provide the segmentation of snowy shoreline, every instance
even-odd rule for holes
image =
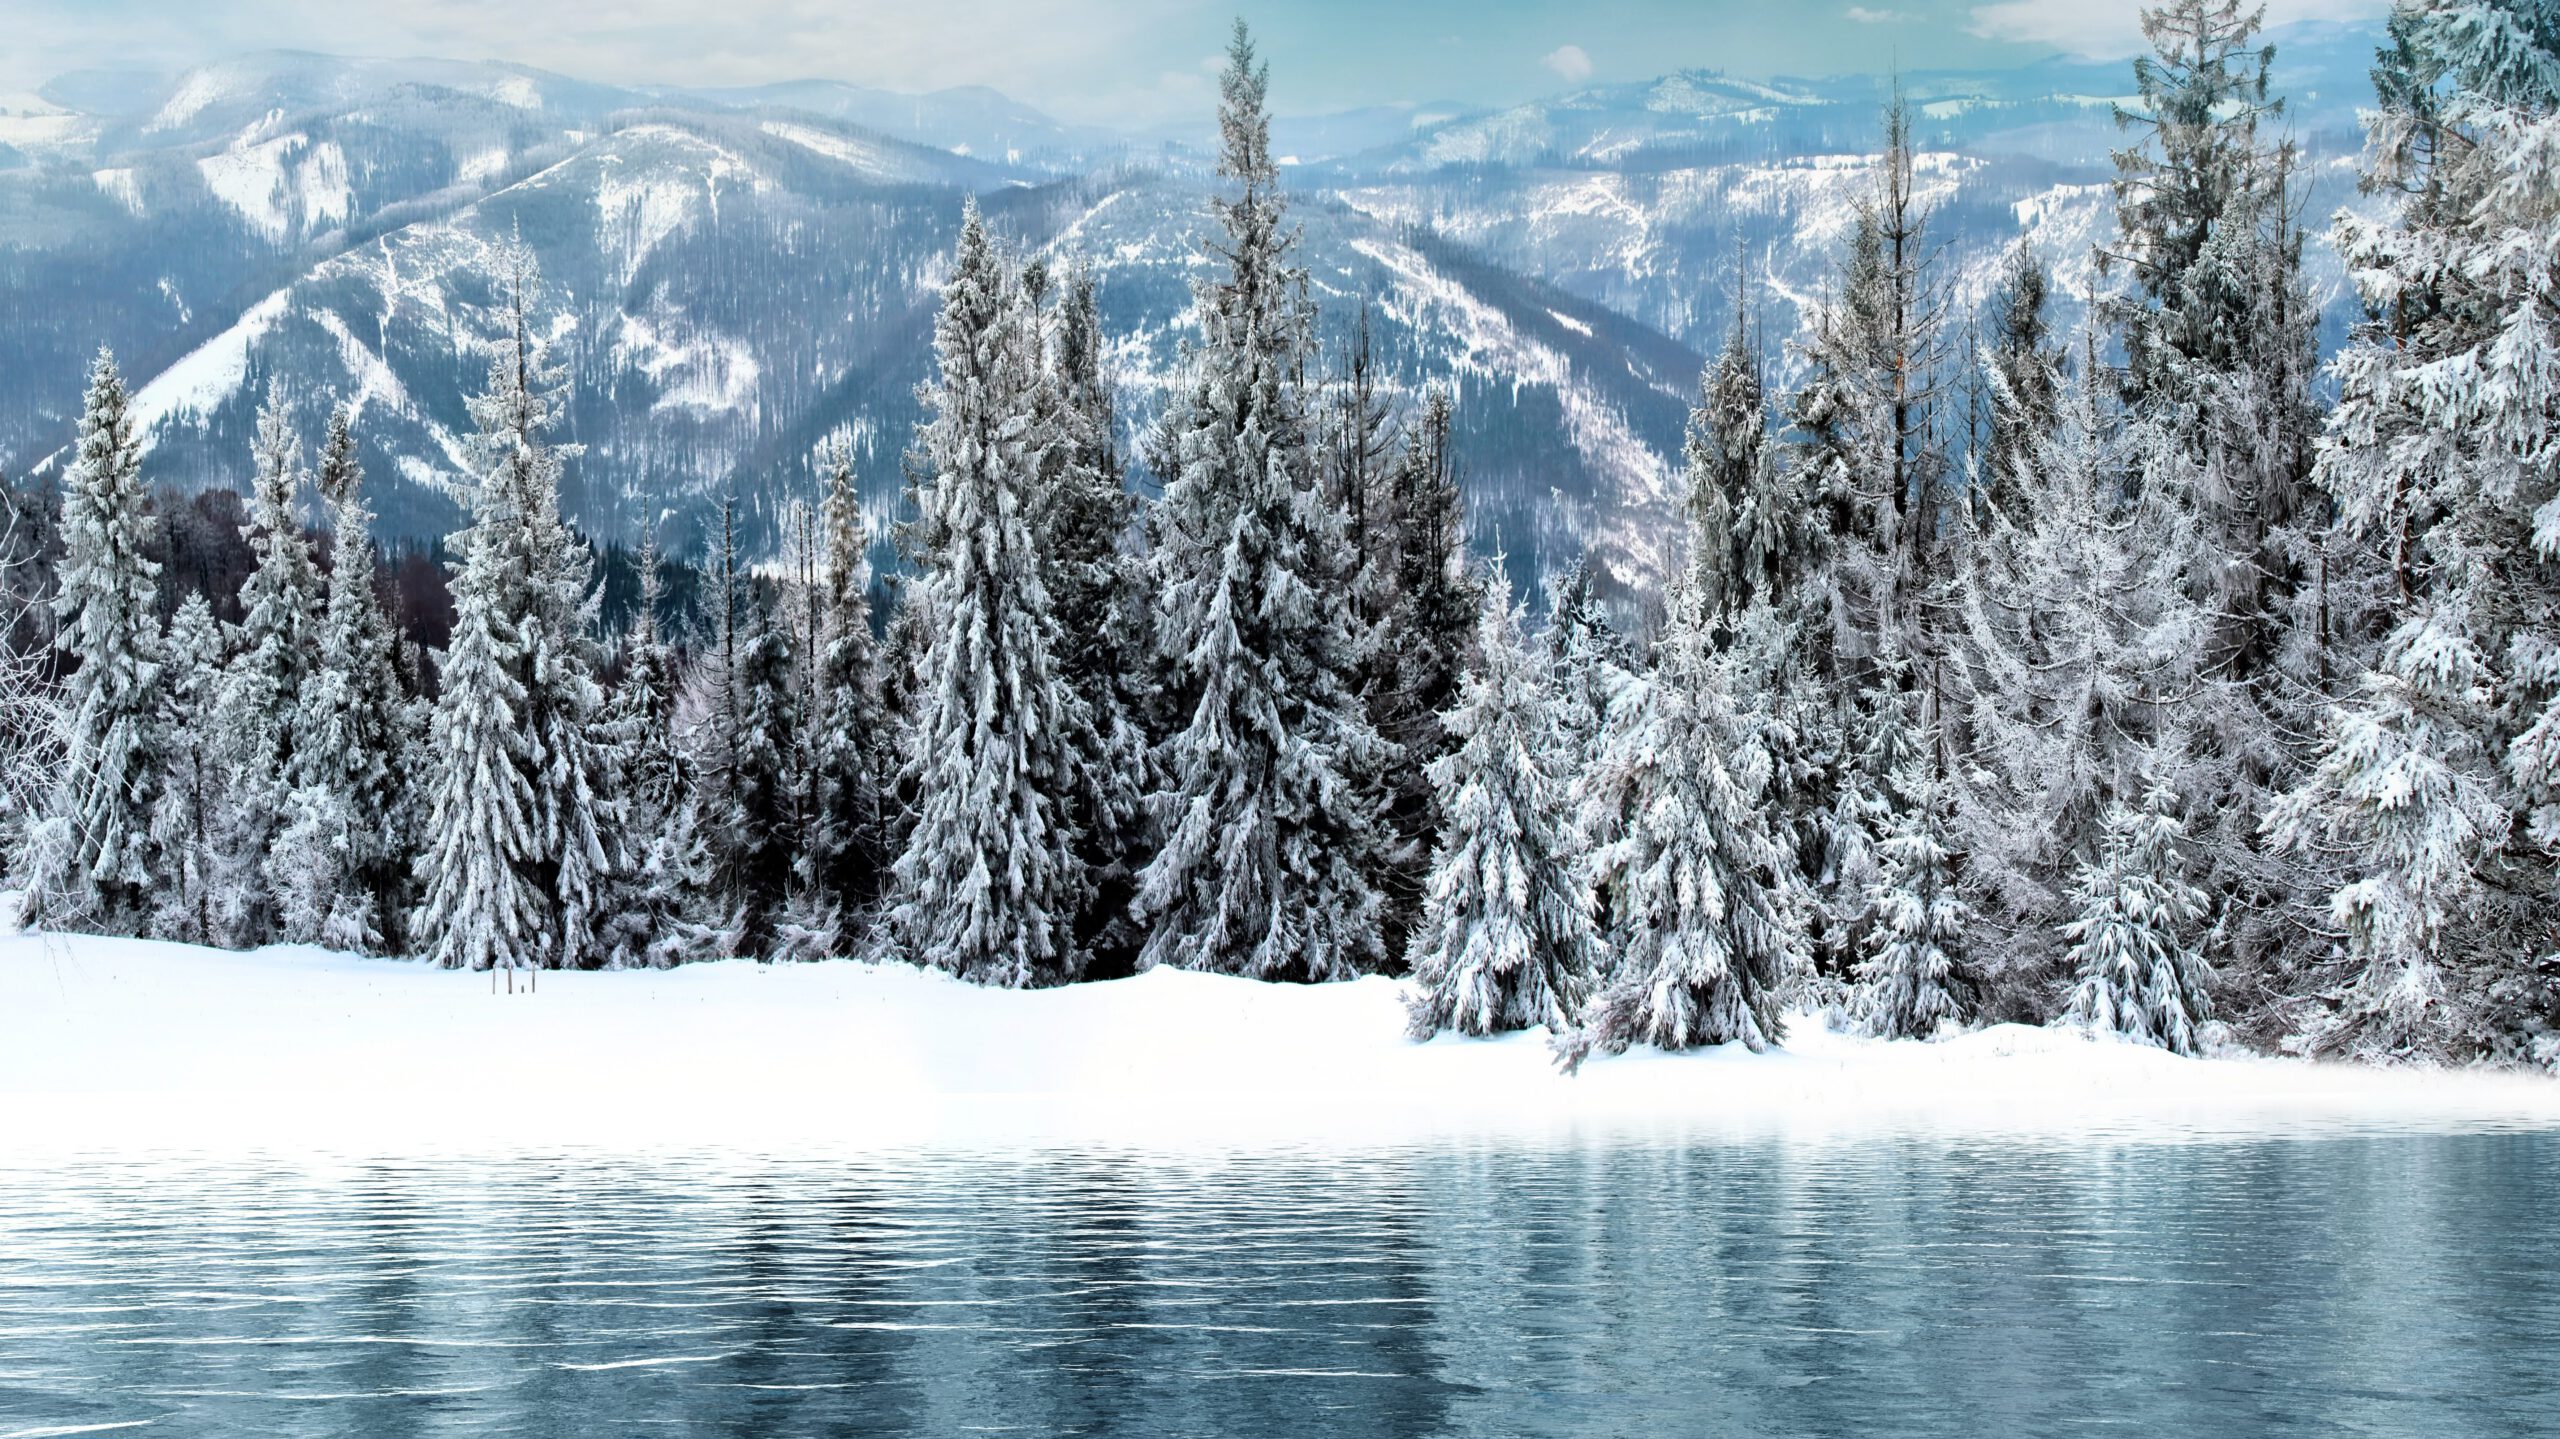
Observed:
[[[2060,1029],[1996,1026],[1933,1043],[1853,1039],[1796,1014],[1783,1050],[1598,1056],[1575,1077],[1558,1074],[1539,1031],[1489,1040],[1403,1038],[1402,985],[1380,977],[1307,988],[1177,972],[1035,992],[993,991],[901,965],[708,963],[666,971],[543,974],[536,994],[491,995],[488,976],[286,946],[241,954],[135,940],[26,934],[0,938],[0,1152],[287,1146],[373,1150],[487,1146],[1117,1146],[1170,1149],[1739,1134],[1832,1135],[1885,1131],[2150,1141],[2453,1129],[2560,1128],[2560,1082],[2518,1074],[2373,1069],[2270,1058],[2191,1059]]]

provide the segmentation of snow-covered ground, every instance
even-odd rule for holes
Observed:
[[[1556,1073],[1541,1034],[1414,1044],[1403,1038],[1399,984],[1382,978],[1308,989],[1173,972],[1044,992],[994,992],[901,966],[706,964],[666,972],[543,974],[535,994],[493,994],[490,977],[290,947],[235,954],[123,939],[0,937],[0,1158],[23,1148],[307,1145],[404,1150],[415,1146],[1069,1144],[1164,1146],[1401,1142],[1451,1137],[1691,1136],[1722,1131],[1852,1134],[1886,1126],[2050,1138],[2180,1138],[2450,1127],[2560,1126],[2560,1082],[2515,1075],[2368,1070],[2271,1059],[2192,1060],[2058,1030],[2001,1026],[1929,1044],[1850,1039],[1798,1015],[1784,1052],[1598,1056],[1576,1077]]]

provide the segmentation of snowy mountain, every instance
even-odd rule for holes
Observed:
[[[654,515],[681,548],[732,486],[754,521],[815,486],[808,456],[827,433],[849,431],[876,514],[896,492],[925,360],[932,292],[966,192],[1024,249],[1097,266],[1133,446],[1177,357],[1209,176],[1194,145],[1071,128],[985,89],[907,96],[824,82],[712,91],[624,90],[508,65],[273,54],[246,56],[172,77],[71,76],[0,127],[0,370],[26,380],[0,396],[0,472],[42,467],[68,439],[86,356],[105,342],[137,378],[156,478],[191,486],[243,483],[255,397],[275,375],[317,408],[327,395],[356,400],[387,537],[441,534],[490,296],[479,264],[493,240],[519,233],[541,256],[575,378],[569,504],[598,533],[626,537]],[[1885,87],[1875,80],[1761,82],[1685,72],[1479,115],[1451,106],[1386,107],[1277,125],[1331,339],[1369,299],[1388,361],[1409,380],[1448,379],[1460,390],[1460,454],[1480,545],[1511,551],[1517,575],[1589,543],[1638,576],[1659,565],[1682,422],[1703,360],[1729,324],[1737,253],[1768,282],[1762,324],[1775,354],[1822,290],[1866,179]],[[2109,216],[2110,99],[2130,88],[2122,68],[2054,64],[2014,72],[1906,77],[1923,122],[1921,170],[1960,306],[1982,295],[2001,249],[2031,233],[2076,294]],[[2300,26],[2276,36],[2322,213],[2346,193],[2370,34]]]

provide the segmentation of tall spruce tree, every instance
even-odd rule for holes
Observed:
[[[1176,728],[1158,749],[1164,787],[1154,800],[1164,844],[1142,875],[1134,909],[1148,929],[1139,962],[1300,981],[1343,979],[1383,957],[1372,845],[1376,819],[1360,801],[1386,750],[1361,712],[1351,679],[1356,650],[1345,612],[1327,588],[1342,571],[1340,519],[1316,481],[1302,380],[1310,342],[1305,273],[1294,265],[1265,109],[1266,72],[1239,22],[1222,79],[1220,175],[1237,189],[1212,203],[1220,234],[1206,243],[1214,274],[1195,289],[1201,334],[1187,352],[1185,377],[1155,436],[1153,467],[1167,479],[1153,522],[1159,641]]]
[[[738,920],[746,951],[771,958],[783,904],[790,895],[799,833],[787,809],[793,754],[789,642],[766,586],[746,565],[737,524],[737,494],[724,496],[711,575],[710,634],[700,663],[701,717],[695,736],[703,793],[700,817],[711,828],[706,840],[717,888]]]
[[[161,639],[156,614],[159,564],[148,557],[159,527],[148,511],[127,393],[113,358],[102,349],[91,370],[71,466],[62,490],[62,555],[53,606],[57,645],[71,666],[59,707],[62,762],[50,801],[31,835],[24,920],[31,924],[119,933],[139,932],[151,883],[150,832],[160,766],[158,720]]]
[[[1750,327],[1748,276],[1741,282],[1733,329],[1702,378],[1700,400],[1690,413],[1684,447],[1687,517],[1700,546],[1698,580],[1707,587],[1706,601],[1729,636],[1736,617],[1757,601],[1783,602],[1802,576],[1807,564],[1804,509],[1774,440],[1758,342]]]
[[[2382,103],[2370,122],[2369,188],[2401,199],[2387,217],[2342,213],[2332,233],[2371,314],[2334,365],[2340,397],[2318,446],[2316,483],[2337,499],[2348,538],[2383,557],[2389,629],[2374,665],[2326,718],[2317,762],[2269,820],[2292,859],[2333,877],[2327,904],[2336,944],[2305,976],[2322,993],[2294,1024],[2293,1041],[2314,1051],[2373,1059],[2556,1062],[2551,1035],[2560,997],[2552,940],[2560,915],[2560,528],[2560,311],[2553,303],[2551,256],[2560,253],[2560,186],[2548,158],[2560,144],[2560,19],[2547,4],[2414,0],[2396,10],[2378,77]]]
[[[1989,509],[2014,526],[2028,524],[2030,496],[2020,491],[2020,477],[2034,473],[2030,454],[2058,424],[2065,359],[2053,341],[2048,311],[2052,277],[2032,242],[2022,238],[2009,253],[1995,298],[1982,366],[1989,394],[1987,430],[1967,494],[1974,517]]]
[[[1895,801],[1880,807],[1882,829],[1873,842],[1878,874],[1869,891],[1862,959],[1857,969],[1856,1018],[1866,1033],[1889,1038],[1927,1038],[1970,1017],[1975,986],[1966,957],[1971,917],[1955,880],[1945,788],[1937,771],[1943,749],[1909,714],[1917,696],[1879,696],[1907,712],[1880,726],[1873,765],[1888,765],[1880,779]]]
[[[257,419],[251,504],[242,532],[255,559],[239,595],[243,615],[224,689],[219,721],[232,801],[220,829],[221,873],[216,883],[224,942],[237,947],[263,943],[280,931],[269,866],[288,812],[296,768],[296,716],[316,669],[321,585],[311,549],[298,513],[300,495],[308,480],[281,384],[271,383]],[[318,938],[316,921],[287,936],[305,942]]]
[[[560,510],[561,463],[577,449],[550,442],[566,372],[553,361],[539,314],[541,280],[529,250],[514,242],[501,247],[494,277],[501,331],[491,343],[488,384],[469,404],[477,430],[471,442],[470,524],[457,539],[454,636],[444,664],[434,731],[431,837],[419,863],[423,895],[415,919],[421,948],[449,967],[508,968],[552,966],[584,966],[604,959],[594,939],[600,903],[623,828],[618,797],[611,792],[610,743],[594,630],[598,593],[590,583],[591,556]]]
[[[410,828],[400,758],[408,740],[405,701],[396,667],[396,638],[377,593],[374,553],[349,409],[333,411],[315,479],[334,536],[311,673],[297,699],[291,744],[293,761],[282,832],[268,862],[268,878],[285,937],[369,953],[397,947],[397,936],[385,931],[401,915]]]
[[[231,804],[227,768],[219,751],[219,710],[226,667],[222,628],[204,594],[189,593],[173,617],[166,640],[158,722],[165,741],[151,836],[156,887],[149,933],[166,941],[208,946],[221,944],[223,933],[215,910],[215,890],[221,878],[220,825]]]
[[[1804,351],[1813,373],[1795,399],[1797,458],[1808,501],[1819,508],[1834,568],[1827,660],[1843,699],[1872,683],[1871,668],[1888,632],[1923,674],[1941,654],[1937,583],[1944,578],[1948,455],[1942,410],[1948,355],[1940,245],[1930,235],[1931,210],[1918,193],[1910,107],[1898,90],[1885,115],[1885,145],[1874,191],[1860,206],[1836,295],[1818,317]]]
[[[1410,1034],[1423,1039],[1446,1028],[1477,1036],[1540,1025],[1561,1036],[1573,1026],[1598,965],[1586,892],[1573,855],[1567,788],[1573,776],[1555,772],[1554,721],[1507,579],[1498,570],[1483,590],[1473,666],[1445,723],[1456,749],[1428,766],[1444,818],[1420,919],[1407,950],[1414,987],[1408,997]]]
[[[2203,1023],[2211,1018],[2210,975],[2196,933],[2205,915],[2204,896],[2186,877],[2180,848],[2184,829],[2174,813],[2174,797],[2165,787],[2151,787],[2140,809],[2119,801],[2109,809],[2103,854],[2081,873],[2073,890],[2080,910],[2063,931],[2072,944],[2066,959],[2078,979],[2064,1010],[2064,1022],[2161,1046],[2179,1054],[2196,1054]]]
[[[1477,628],[1478,582],[1468,561],[1463,503],[1451,451],[1455,402],[1445,385],[1427,388],[1392,473],[1385,523],[1389,586],[1386,609],[1367,637],[1379,662],[1380,683],[1369,696],[1368,713],[1374,729],[1402,755],[1385,788],[1380,887],[1387,902],[1382,929],[1391,948],[1401,942],[1424,897],[1422,883],[1441,813],[1427,772],[1452,746],[1442,715],[1459,695]]]
[[[1390,489],[1401,439],[1391,385],[1377,355],[1369,301],[1365,297],[1355,311],[1353,325],[1323,399],[1322,461],[1328,497],[1343,519],[1346,568],[1341,581],[1359,634],[1365,634],[1382,621],[1393,589],[1393,497]]]
[[[806,851],[812,881],[846,913],[857,911],[877,893],[882,865],[881,770],[888,757],[868,594],[871,578],[867,533],[849,445],[839,440],[827,450],[827,485],[820,516],[823,535],[822,614],[817,651],[812,655],[807,742],[811,752],[813,824]]]
[[[1566,1066],[1578,1066],[1594,1049],[1615,1054],[1638,1042],[1669,1050],[1739,1041],[1756,1051],[1782,1038],[1778,994],[1802,964],[1800,923],[1788,854],[1771,832],[1760,802],[1767,780],[1767,758],[1753,746],[1727,686],[1727,660],[1716,653],[1706,595],[1685,575],[1675,586],[1654,673],[1614,713],[1604,754],[1584,780],[1586,812],[1603,816],[1590,857],[1591,877],[1607,907],[1600,932],[1616,966],[1588,1008],[1583,1025],[1557,1047]]]
[[[1072,980],[1083,964],[1075,930],[1084,876],[1075,847],[1075,734],[1087,723],[1080,700],[1060,681],[1057,624],[1032,526],[1040,497],[1038,437],[1031,422],[1039,359],[1028,308],[971,201],[935,331],[936,379],[923,390],[928,417],[918,426],[920,570],[911,592],[919,639],[916,704],[906,763],[916,816],[894,870],[887,934],[894,953],[980,983],[1017,988]]]
[[[1979,921],[1972,951],[1987,984],[1986,1009],[2002,1018],[2042,1020],[2062,965],[2057,928],[2072,911],[2073,878],[2101,857],[2103,819],[2112,803],[2141,801],[2140,761],[2179,724],[2195,690],[2206,619],[2183,587],[2193,525],[2191,498],[2161,462],[2172,447],[2156,427],[2129,422],[2104,399],[2102,380],[2086,365],[2062,390],[2050,429],[2017,419],[2025,443],[2007,457],[2008,471],[1993,483],[2017,503],[1978,507],[1968,519],[1956,592],[1961,622],[1947,708],[1964,733],[1964,762],[1951,771],[1954,845],[1965,854],[1964,892]],[[2005,392],[1995,403],[2006,408],[2025,402]]]
[[[2100,260],[2126,283],[2100,306],[2122,337],[2125,399],[2132,417],[2158,431],[2158,459],[2175,457],[2197,512],[2183,586],[2212,620],[2201,641],[2200,683],[2183,719],[2196,750],[2171,778],[2197,817],[2201,875],[2236,961],[2254,967],[2296,940],[2291,873],[2260,842],[2271,791],[2294,781],[2321,697],[2317,684],[2318,616],[2303,616],[2296,592],[2309,559],[2307,478],[2317,418],[2311,392],[2317,313],[2303,276],[2294,148],[2270,134],[2284,107],[2269,85],[2275,49],[2262,41],[2263,9],[2244,0],[2174,0],[2143,13],[2143,28],[2155,52],[2134,62],[2137,103],[2116,115],[2133,142],[2115,154],[2118,241]]]
[[[1152,782],[1148,717],[1156,705],[1149,689],[1150,612],[1143,561],[1134,549],[1136,502],[1127,487],[1118,442],[1096,284],[1090,269],[1080,265],[1069,272],[1054,323],[1031,294],[1039,368],[1034,409],[1043,421],[1038,538],[1057,627],[1056,665],[1062,684],[1083,701],[1084,721],[1076,736],[1078,782],[1071,816],[1087,878],[1085,910],[1077,918],[1078,946],[1106,972],[1124,972],[1134,963],[1138,937],[1127,913],[1149,847],[1143,806]]]

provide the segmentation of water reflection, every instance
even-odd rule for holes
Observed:
[[[774,1160],[560,1156],[354,1164],[185,1160],[33,1163],[0,1170],[0,1435],[122,1424],[193,1435],[702,1434],[1151,1434],[2046,1433],[2089,1425],[2152,1433],[2533,1433],[2546,1428],[2560,1348],[2560,1281],[2550,1245],[2560,1137],[2495,1133],[2191,1145],[2027,1145],[1925,1138],[1524,1147],[1168,1158],[1119,1153]]]

